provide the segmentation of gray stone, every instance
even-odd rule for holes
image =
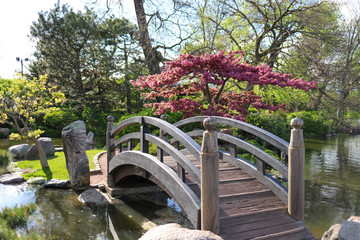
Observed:
[[[10,134],[10,129],[6,128],[0,128],[0,134],[1,132],[0,137],[7,138]]]
[[[86,150],[90,150],[95,148],[94,133],[91,131],[87,134],[86,139]]]
[[[46,155],[47,156],[54,156],[55,152],[55,148],[52,139],[47,137],[40,137],[38,140],[41,145],[43,148]],[[25,159],[30,160],[32,160],[39,159],[39,155],[37,147],[33,144],[30,149],[26,152]]]
[[[14,160],[24,160],[26,153],[29,150],[30,146],[29,144],[21,144],[19,145],[15,145],[8,148],[8,152],[13,156]]]
[[[341,225],[341,227],[338,234],[338,239],[341,240],[359,240],[360,238],[360,217],[352,216],[348,219],[348,220],[343,222]]]
[[[91,205],[93,204],[98,205],[104,205],[108,203],[107,199],[103,196],[100,192],[93,188],[90,188],[79,195],[78,200],[86,204]]]
[[[0,176],[0,183],[5,184],[17,184],[21,183],[25,181],[23,177],[17,174],[5,174]]]
[[[89,162],[86,153],[86,141],[85,143],[86,135],[86,129],[85,125],[83,121],[76,121],[65,127],[62,131],[63,148],[66,160],[66,166],[69,173],[69,176],[72,187],[77,190],[84,190],[90,187],[90,175]]]
[[[46,178],[40,177],[36,177],[34,178],[28,179],[26,182],[29,184],[36,184],[40,185],[44,184],[46,180],[44,179]]]
[[[45,182],[44,185],[45,188],[54,188],[63,189],[67,189],[71,188],[71,186],[70,181],[66,180],[52,179],[50,180]]]
[[[339,224],[334,224],[336,225],[332,225],[329,229],[329,230],[324,233],[321,240],[338,240],[338,235],[341,225]]]
[[[178,224],[172,223],[170,224],[162,225],[151,229],[144,234],[139,240],[222,240],[223,238],[209,231],[193,230],[183,228]]]

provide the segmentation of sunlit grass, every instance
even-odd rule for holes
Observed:
[[[22,169],[25,169],[23,176],[25,180],[36,177],[43,177],[47,180],[53,179],[69,180],[69,176],[68,172],[66,168],[66,161],[65,157],[64,152],[56,152],[54,157],[48,157],[49,168],[42,168],[39,160],[28,160],[17,162],[16,166]],[[89,164],[90,170],[95,169],[95,164],[94,166],[93,160],[94,156],[98,153],[105,150],[101,149],[99,150],[90,150],[86,151],[89,160]]]

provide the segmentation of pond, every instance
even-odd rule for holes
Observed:
[[[119,203],[115,204],[111,204],[101,207],[89,207],[81,203],[77,199],[78,195],[73,190],[54,190],[41,188],[25,184],[19,185],[6,185],[0,184],[0,210],[5,207],[13,207],[17,205],[32,203],[36,203],[37,207],[35,211],[28,220],[26,229],[17,229],[18,232],[26,234],[27,231],[33,231],[45,236],[46,239],[59,239],[63,240],[82,239],[94,239],[98,240],[113,239],[139,239],[145,231],[143,226],[149,226],[153,223],[158,224],[169,222],[177,222],[185,226],[189,226],[190,222],[186,219],[180,210],[179,206],[172,201],[166,194],[160,192],[152,195],[143,195],[128,197]]]
[[[8,139],[0,139],[0,149],[4,150],[8,150],[9,147],[15,145],[20,144],[27,143],[31,145],[33,144],[32,142],[28,141],[11,141]],[[60,138],[51,138],[53,142],[56,147],[58,146],[62,146],[62,139]]]
[[[341,134],[340,135],[321,139],[307,139],[305,142],[306,153],[305,176],[306,180],[305,187],[305,222],[315,236],[320,240],[323,233],[332,225],[337,223],[341,223],[352,215],[360,216],[360,135],[356,136]]]

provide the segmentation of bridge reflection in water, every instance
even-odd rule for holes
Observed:
[[[114,126],[114,118],[109,115],[107,135],[108,183],[107,189],[113,196],[129,176],[137,176],[155,183],[177,202],[195,228],[214,231],[225,239],[315,239],[303,222],[304,214],[304,146],[301,127],[302,119],[292,119],[293,127],[290,144],[276,136],[264,130],[243,122],[232,119],[220,117],[209,118],[202,116],[185,119],[173,125],[162,119],[144,116],[133,117],[125,120]],[[216,122],[229,127],[236,128],[253,135],[278,149],[277,154],[283,156],[289,155],[283,162],[265,151],[243,140],[229,134],[218,132],[214,133]],[[204,121],[205,130],[193,130],[186,133],[178,128]],[[279,172],[288,183],[289,189],[284,186],[267,171],[270,167]],[[115,138],[124,128],[135,124],[141,124],[139,132],[132,132]],[[252,164],[239,156],[238,150],[250,152],[256,159],[256,163]],[[229,151],[218,150],[217,139],[227,142]],[[149,154],[149,142],[157,146],[157,157]],[[150,133],[150,127],[160,129],[160,138]],[[138,140],[140,144],[140,151],[132,151],[134,140]],[[203,136],[202,147],[193,139]],[[128,151],[122,151],[122,147],[126,142]],[[115,154],[118,148],[120,153]]]

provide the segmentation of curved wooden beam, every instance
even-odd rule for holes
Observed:
[[[200,225],[200,220],[199,216],[200,208],[200,200],[190,188],[184,183],[181,180],[177,175],[171,168],[166,165],[162,163],[156,158],[151,155],[137,151],[127,151],[119,154],[112,158],[109,163],[109,174],[115,174],[118,168],[125,165],[132,165],[140,168],[151,174],[150,180],[159,183],[164,190],[167,191],[182,208],[195,228],[198,228]]]
[[[134,133],[130,133],[125,135],[121,137],[115,141],[113,146],[112,147],[116,148],[118,146],[122,143],[127,141],[131,139],[140,139],[140,132],[132,132]]]
[[[121,122],[116,126],[114,128],[111,132],[111,138],[115,137],[121,130],[130,125],[135,124],[149,124],[157,127],[163,130],[174,138],[178,141],[194,155],[196,159],[200,160],[200,149],[201,149],[200,145],[189,136],[175,126],[165,121],[158,118],[145,116],[137,116],[125,120]]]
[[[288,149],[289,143],[275,135],[265,130],[247,123],[237,120],[229,118],[222,117],[216,116],[211,116],[211,117],[216,119],[218,123],[218,124],[222,124],[227,125],[231,127],[235,127],[250,133],[268,142],[279,149],[284,153],[288,153]],[[209,116],[195,116],[197,117],[193,117],[181,120],[173,125],[179,128],[190,123],[201,122]]]

